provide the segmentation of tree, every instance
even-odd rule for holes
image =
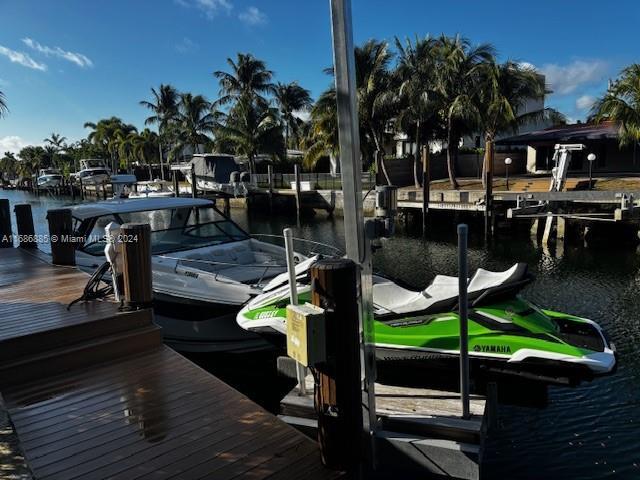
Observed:
[[[136,137],[134,144],[134,156],[143,164],[147,164],[149,172],[149,179],[153,180],[152,164],[159,152],[158,147],[159,141],[159,136],[154,132],[146,128]]]
[[[8,109],[6,101],[6,97],[3,92],[0,91],[0,119],[8,113]]]
[[[442,120],[443,98],[438,87],[437,71],[439,58],[439,43],[429,35],[424,38],[416,38],[414,42],[407,38],[404,44],[397,38],[395,39],[396,47],[399,53],[398,63],[394,73],[398,82],[399,113],[397,117],[397,127],[408,134],[416,144],[414,159],[414,181],[417,188],[420,184],[418,169],[423,141],[430,141],[438,131],[442,130]]]
[[[92,129],[87,138],[91,142],[100,147],[104,153],[110,156],[113,173],[117,172],[119,163],[118,158],[119,142],[118,137],[125,136],[131,132],[136,132],[137,128],[133,125],[124,123],[119,117],[112,117],[110,118],[101,120],[96,123],[86,122],[83,127]]]
[[[227,63],[231,69],[231,72],[220,71],[216,71],[212,74],[219,80],[219,97],[215,104],[223,106],[236,103],[243,98],[247,98],[252,102],[256,102],[260,103],[262,107],[266,107],[268,102],[265,96],[274,93],[274,87],[272,83],[273,72],[267,69],[265,62],[256,58],[250,54],[238,53],[235,62],[232,58],[227,58]]]
[[[619,126],[619,142],[621,147],[632,145],[636,146],[640,141],[640,64],[632,64],[622,70],[618,79],[610,85],[606,93],[593,107],[593,111],[596,121],[610,120],[616,122]]]
[[[29,146],[22,148],[18,154],[19,161],[17,171],[20,176],[30,182],[31,182],[34,176],[38,173],[39,169],[47,167],[50,161],[50,158],[44,148],[39,146]]]
[[[153,112],[145,121],[145,125],[158,124],[158,135],[163,139],[165,143],[168,143],[172,123],[175,122],[178,112],[179,95],[177,90],[173,86],[166,84],[161,84],[158,90],[151,89],[153,98],[152,102],[143,100],[139,103]],[[158,149],[160,158],[161,174],[161,178],[164,180],[163,158],[162,141],[158,141]]]
[[[216,137],[218,142],[225,142],[233,146],[236,155],[245,156],[249,164],[250,173],[256,173],[255,160],[260,153],[277,155],[282,158],[284,149],[282,131],[278,119],[277,111],[273,108],[266,107],[262,102],[253,101],[247,96],[240,99],[232,111],[226,115],[221,115],[216,127]]]
[[[201,153],[200,145],[207,144],[212,140],[207,134],[211,133],[216,125],[216,116],[212,111],[212,106],[203,95],[194,95],[190,93],[181,93],[175,123],[177,137],[177,141],[174,146],[173,151],[174,155],[181,151],[186,147],[191,147],[192,151],[196,153]]]
[[[66,142],[67,138],[56,133],[52,133],[50,137],[44,139],[43,141],[46,145],[45,148],[52,158],[52,162],[55,167],[61,170],[63,170],[65,166],[61,161],[60,154],[64,152],[66,148]]]
[[[299,120],[293,113],[300,111],[308,111],[311,107],[313,103],[309,91],[300,86],[297,82],[292,82],[287,84],[277,83],[274,88],[274,98],[279,110],[280,116],[284,129],[284,142],[285,148],[289,148],[290,144],[290,132],[295,140],[295,146],[298,147],[299,135]]]
[[[335,88],[330,88],[321,95],[313,106],[310,113],[310,125],[309,130],[303,141],[303,147],[306,149],[303,161],[305,167],[311,170],[322,157],[329,156],[332,166],[339,154],[339,144],[337,118],[337,104]]]
[[[444,115],[446,120],[447,144],[447,164],[449,179],[452,188],[457,189],[458,185],[455,175],[455,168],[454,161],[457,156],[460,141],[463,135],[477,131],[481,125],[481,81],[484,69],[495,63],[495,52],[493,46],[486,44],[472,47],[468,39],[459,36],[449,37],[442,35],[438,41],[439,58],[437,68],[437,84],[445,106]]]
[[[0,180],[5,181],[16,175],[18,166],[18,161],[14,153],[10,152],[5,152],[3,157],[0,160]]]

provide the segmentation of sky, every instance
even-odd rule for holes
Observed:
[[[164,82],[215,100],[219,88],[211,72],[227,69],[226,58],[247,51],[266,61],[280,82],[297,81],[317,97],[332,81],[323,71],[332,61],[329,0],[0,0],[0,90],[5,94],[10,113],[0,120],[0,153],[15,151],[28,144],[39,144],[54,131],[74,141],[87,135],[84,123],[115,115],[141,128],[148,113],[138,102],[150,98],[150,89]],[[371,38],[388,40],[432,34],[463,34],[475,44],[489,42],[495,46],[501,60],[511,59],[532,64],[544,73],[554,93],[547,98],[547,105],[560,109],[571,120],[584,120],[595,98],[606,90],[607,83],[626,65],[640,61],[637,34],[640,17],[640,1],[620,0],[609,3],[593,0],[478,1],[464,0],[438,2],[419,0],[352,0],[354,38],[357,45]]]

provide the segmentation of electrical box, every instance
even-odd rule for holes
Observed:
[[[307,303],[303,305],[287,305],[287,355],[295,360],[299,363],[305,366],[312,366],[326,360],[325,326],[324,315],[324,309]]]

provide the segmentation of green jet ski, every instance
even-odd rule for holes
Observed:
[[[472,374],[493,377],[514,376],[551,384],[574,385],[614,371],[616,364],[615,346],[607,340],[601,327],[593,320],[542,309],[518,296],[518,292],[533,279],[525,263],[520,263],[503,272],[492,272],[479,268],[468,283],[469,313],[469,355]],[[440,275],[423,291],[411,291],[384,277],[373,275],[374,328],[377,363],[379,367],[416,372],[415,368],[434,369],[457,369],[459,362],[458,278]],[[286,307],[290,299],[287,273],[275,278],[262,294],[249,301],[237,315],[237,323],[246,330],[261,334],[278,346],[284,347],[286,331]],[[297,286],[300,303],[310,302],[311,296],[308,268],[315,259],[310,259],[296,267]]]

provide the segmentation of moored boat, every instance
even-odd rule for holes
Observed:
[[[468,284],[469,295],[468,338],[470,364],[473,374],[493,378],[518,377],[550,384],[576,384],[613,371],[616,365],[615,347],[607,339],[601,327],[594,321],[576,316],[542,309],[517,294],[532,278],[525,264],[517,264],[503,272],[492,272],[479,268]],[[417,376],[420,370],[454,370],[458,368],[460,352],[458,302],[458,278],[438,275],[424,291],[407,289],[384,277],[374,276],[373,292],[375,349],[378,367],[398,372],[398,376],[411,372]],[[238,314],[237,321],[242,328],[262,335],[283,347],[286,333],[286,308],[289,298],[288,285],[252,299]],[[301,302],[310,301],[310,284],[299,276],[298,295]]]

